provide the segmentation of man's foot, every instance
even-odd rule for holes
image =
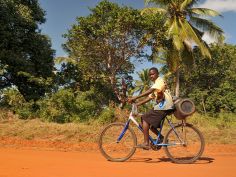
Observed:
[[[137,148],[141,148],[145,150],[149,150],[151,148],[150,145],[146,144],[139,144],[135,147]]]

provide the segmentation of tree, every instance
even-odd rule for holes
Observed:
[[[139,80],[136,80],[135,83],[135,90],[134,88],[133,92],[138,92],[140,94],[146,91],[150,88],[151,82],[151,80],[149,78],[149,69],[143,69],[141,72],[137,73],[139,77]]]
[[[211,61],[206,58],[202,57],[199,50],[195,50],[194,53],[195,57],[199,58],[199,60],[196,60],[194,68],[191,72],[191,74],[183,74],[184,70],[186,73],[186,68],[183,68],[180,79],[183,84],[182,85],[183,94],[194,99],[199,112],[205,112],[218,113],[222,111],[232,112],[236,112],[236,95],[235,91],[236,85],[236,74],[235,70],[236,64],[236,46],[231,45],[227,44],[222,45],[218,45],[212,44],[210,48],[212,55]]]
[[[202,39],[202,35],[206,32],[213,36],[218,37],[222,35],[223,31],[211,21],[201,17],[206,16],[216,16],[221,15],[213,10],[205,8],[195,8],[192,6],[197,4],[198,0],[148,0],[144,1],[153,5],[157,5],[157,7],[148,7],[143,9],[142,13],[158,13],[163,14],[166,18],[165,25],[167,29],[167,38],[171,41],[167,46],[167,63],[170,70],[176,74],[176,88],[175,95],[179,97],[179,70],[182,64],[193,64],[193,55],[192,57],[193,46],[197,45],[200,50],[202,55],[211,58],[211,55],[208,49],[207,45]]]
[[[109,84],[120,101],[124,100],[124,94],[121,94],[118,80],[122,77],[129,78],[129,74],[133,72],[134,68],[131,58],[135,58],[140,61],[144,55],[144,43],[146,31],[147,30],[151,29],[151,25],[153,26],[147,18],[141,16],[139,11],[128,7],[120,7],[116,4],[106,1],[101,1],[95,8],[91,9],[91,13],[89,16],[77,18],[77,24],[74,24],[66,35],[67,41],[65,45],[65,48],[69,55],[66,62],[76,63],[82,70],[84,77],[90,80],[103,80],[103,83]],[[156,16],[155,18],[156,22],[156,28],[162,29],[163,24],[160,18]],[[155,33],[160,39],[162,36],[161,30]]]
[[[37,0],[0,0],[0,75],[0,87],[3,88],[12,86],[16,86],[26,100],[36,100],[45,95],[45,91],[49,91],[53,74],[54,64],[53,60],[54,52],[51,48],[51,43],[47,36],[40,34],[39,24],[46,22],[44,17],[45,13],[40,7]]]
[[[92,89],[95,93],[97,97],[92,99],[96,100],[95,99],[98,101],[96,103],[102,107],[105,105],[108,105],[111,100],[116,100],[111,87],[107,83],[105,80],[101,79],[95,79],[87,78],[78,64],[76,63],[66,62],[68,63],[62,63],[60,69],[57,73],[56,78],[56,82],[55,86],[57,87],[56,90],[57,91],[61,88],[65,88],[73,90],[75,93],[79,91],[82,92],[86,92]]]

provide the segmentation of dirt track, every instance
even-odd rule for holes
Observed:
[[[194,164],[187,164],[187,165],[171,163],[166,157],[163,151],[161,149],[159,152],[138,150],[133,157],[129,161],[120,163],[110,162],[105,160],[98,151],[94,150],[88,152],[84,152],[69,150],[65,150],[65,151],[53,149],[47,150],[38,148],[6,147],[0,147],[0,177],[134,177],[142,177],[145,175],[169,177],[173,176],[180,177],[219,177],[223,176],[230,177],[236,177],[235,169],[236,157],[236,152],[235,145],[214,146],[208,147],[203,155],[203,157]]]

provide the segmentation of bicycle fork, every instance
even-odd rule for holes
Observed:
[[[120,141],[123,137],[129,126],[130,120],[128,120],[125,125],[124,128],[118,138],[116,142],[117,143],[121,142]]]

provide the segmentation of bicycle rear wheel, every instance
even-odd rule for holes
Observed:
[[[102,130],[101,134],[100,134],[98,143],[100,152],[101,152],[104,157],[109,160],[112,161],[120,162],[128,160],[135,152],[137,143],[137,139],[135,134],[133,130],[132,130],[129,126],[125,132],[124,131],[125,125],[124,123],[114,123],[110,124]],[[124,133],[123,137],[121,135],[123,131]],[[122,138],[119,140],[117,139]]]
[[[204,150],[205,144],[205,142],[202,133],[196,128],[192,125],[190,124],[186,124],[185,126],[181,124],[176,126],[175,125],[174,129],[170,129],[166,136],[165,135],[164,143],[168,145],[164,147],[164,148],[167,155],[173,162],[178,163],[192,163],[196,161],[202,154]]]

